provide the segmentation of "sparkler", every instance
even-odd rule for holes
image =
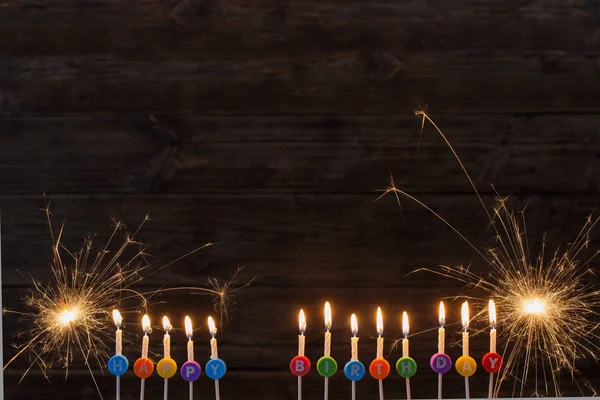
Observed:
[[[223,283],[214,278],[209,278],[208,287],[179,287],[140,292],[133,287],[147,277],[190,255],[208,247],[210,242],[167,264],[154,268],[146,260],[148,246],[138,241],[136,237],[149,218],[147,215],[133,233],[127,233],[122,223],[114,221],[114,228],[107,242],[95,253],[93,246],[93,238],[86,238],[79,252],[70,252],[62,243],[65,221],[61,224],[58,234],[54,233],[48,203],[45,212],[52,239],[53,258],[50,267],[51,282],[43,283],[31,279],[33,289],[23,299],[29,311],[25,312],[7,311],[21,315],[23,323],[31,329],[21,335],[27,335],[27,340],[17,346],[17,351],[4,368],[25,354],[30,354],[32,359],[21,380],[34,366],[38,366],[46,378],[50,369],[57,365],[65,370],[65,379],[68,375],[69,368],[76,359],[81,357],[102,399],[101,393],[94,377],[93,368],[104,368],[108,357],[108,343],[112,343],[114,331],[109,323],[112,310],[118,306],[123,311],[123,303],[134,302],[129,309],[138,312],[147,309],[149,298],[157,294],[175,290],[203,293],[212,298],[215,309],[226,318],[233,302],[232,298],[233,292],[249,285],[251,281],[235,288],[234,282],[237,272],[230,281]],[[123,238],[120,243],[114,244],[122,234]]]
[[[559,378],[562,371],[568,372],[574,380],[577,360],[588,357],[597,359],[600,350],[597,318],[600,305],[600,291],[589,282],[589,276],[594,274],[588,263],[600,252],[596,251],[587,261],[578,259],[590,242],[590,233],[599,220],[590,216],[573,242],[564,250],[557,250],[548,255],[544,238],[540,254],[534,258],[530,257],[524,211],[514,211],[507,206],[508,199],[497,196],[495,205],[489,210],[466,169],[447,137],[429,116],[422,110],[415,113],[422,118],[421,131],[428,121],[444,141],[462,169],[490,222],[496,238],[496,247],[486,250],[480,250],[456,228],[427,204],[396,186],[392,177],[382,196],[393,192],[399,205],[401,198],[409,199],[424,208],[445,224],[474,250],[490,266],[490,273],[483,277],[462,266],[441,266],[437,269],[425,268],[416,271],[428,271],[465,283],[469,288],[483,290],[488,298],[492,297],[503,312],[504,369],[499,373],[493,396],[497,397],[502,384],[510,378],[514,378],[513,397],[517,391],[520,397],[524,396],[526,387],[531,387],[534,395],[561,395]]]

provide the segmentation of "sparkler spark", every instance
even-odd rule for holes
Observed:
[[[598,312],[600,305],[600,291],[589,281],[593,272],[588,263],[600,252],[596,251],[587,261],[581,261],[580,256],[590,243],[590,233],[600,219],[589,217],[576,238],[565,250],[558,250],[548,255],[544,238],[540,254],[532,260],[530,256],[524,211],[514,211],[507,206],[508,199],[497,196],[495,205],[490,210],[483,200],[465,167],[446,136],[423,110],[415,113],[422,118],[421,131],[425,126],[425,122],[429,122],[444,141],[462,169],[491,224],[496,240],[496,247],[482,251],[436,211],[417,198],[398,188],[390,175],[390,186],[383,190],[382,196],[392,193],[400,206],[400,198],[409,199],[424,208],[445,224],[474,250],[489,267],[489,274],[483,277],[462,266],[443,265],[436,269],[423,268],[416,271],[428,271],[462,282],[469,288],[483,291],[486,298],[493,298],[502,313],[501,328],[502,341],[505,345],[504,352],[504,366],[494,389],[494,396],[498,396],[503,383],[513,379],[513,397],[518,388],[520,398],[524,396],[526,389],[536,396],[561,395],[560,377],[563,371],[569,373],[575,383],[576,363],[583,358],[597,359],[600,354]],[[484,309],[477,317],[482,318],[488,309]]]
[[[121,314],[115,308],[137,312],[147,309],[151,296],[173,290],[182,290],[201,293],[211,297],[216,310],[226,317],[233,304],[232,293],[250,283],[236,287],[233,281],[222,283],[211,276],[208,287],[165,288],[146,292],[137,291],[134,286],[149,276],[192,254],[208,247],[210,242],[165,265],[154,268],[147,260],[147,246],[135,238],[149,218],[145,218],[133,233],[127,233],[122,223],[114,220],[114,228],[107,242],[96,252],[93,247],[93,238],[87,238],[78,252],[72,253],[61,243],[65,225],[64,220],[56,235],[53,230],[48,202],[45,212],[53,244],[53,257],[50,267],[51,282],[41,283],[32,278],[33,289],[23,299],[28,312],[6,311],[21,315],[23,324],[30,329],[18,336],[24,336],[28,339],[16,345],[17,352],[4,367],[5,369],[21,356],[30,355],[30,363],[22,377],[21,381],[34,366],[38,366],[47,379],[50,370],[57,366],[64,369],[66,379],[70,367],[76,359],[82,359],[96,385],[93,370],[105,368],[110,349],[107,344],[114,341],[114,326],[121,325]],[[149,321],[144,329],[150,330]],[[115,325],[111,327],[111,318]]]

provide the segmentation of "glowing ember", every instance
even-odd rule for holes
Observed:
[[[533,314],[537,315],[542,314],[544,313],[546,308],[546,304],[538,298],[537,297],[535,298],[526,300],[524,303],[524,310],[526,314]]]

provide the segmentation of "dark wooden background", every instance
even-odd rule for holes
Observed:
[[[367,364],[374,356],[374,310],[382,304],[386,315],[386,338],[400,338],[400,311],[409,310],[414,332],[436,327],[439,298],[460,293],[460,285],[425,274],[404,276],[415,268],[447,263],[482,263],[464,243],[420,207],[406,202],[402,215],[391,198],[375,203],[376,190],[387,185],[387,171],[481,246],[490,243],[489,227],[459,168],[438,136],[429,128],[419,137],[420,122],[411,113],[425,105],[450,138],[489,202],[492,182],[503,193],[513,193],[528,205],[529,236],[539,239],[544,231],[555,246],[573,237],[600,199],[600,7],[598,0],[439,0],[435,1],[379,0],[0,0],[0,196],[5,307],[19,311],[28,283],[15,270],[46,279],[51,240],[42,212],[44,192],[52,196],[52,209],[59,219],[67,215],[66,244],[75,245],[90,231],[106,239],[113,215],[133,226],[147,212],[153,218],[141,235],[159,264],[173,259],[212,239],[218,243],[211,250],[191,256],[145,282],[146,287],[205,284],[208,275],[226,279],[239,266],[246,266],[240,280],[256,279],[251,287],[238,292],[234,318],[220,330],[220,354],[231,369],[221,383],[223,399],[294,399],[297,384],[287,367],[296,350],[296,312],[303,306],[308,314],[307,354],[315,361],[322,351],[322,302],[327,299],[334,305],[333,355],[341,365],[349,358],[349,314],[357,311],[361,328],[361,359]],[[5,372],[7,397],[14,399],[75,399],[98,398],[85,369],[77,360],[66,384],[59,369],[48,384],[36,369],[18,386],[25,364],[19,362]],[[179,293],[161,297],[150,313],[155,322],[166,312],[180,328],[184,311],[200,322],[211,310],[205,298]],[[412,339],[412,354],[422,368],[413,380],[413,397],[435,397],[435,377],[428,369],[428,359],[436,348],[434,331]],[[332,399],[349,398],[350,385],[340,373],[331,382]],[[314,372],[305,382],[306,399],[321,397],[322,381]],[[387,397],[404,397],[404,381],[393,375],[385,382]],[[445,379],[448,397],[462,397],[462,379],[454,372]],[[123,378],[124,400],[138,398],[139,381],[130,374]],[[374,398],[378,385],[369,377],[358,384],[360,398]],[[208,357],[208,335],[201,331],[196,337],[198,359]],[[205,376],[197,383],[198,398],[212,398],[212,383]],[[13,315],[6,315],[4,330],[9,339],[22,329]],[[473,393],[483,396],[488,378],[482,372],[472,379]],[[177,376],[171,385],[172,398],[185,399],[187,387]],[[149,399],[160,399],[162,379],[149,379]],[[98,375],[106,399],[113,396],[113,377]],[[174,356],[183,361],[183,332],[174,335]],[[583,362],[582,373],[598,382],[597,364]],[[479,357],[485,350],[487,337],[473,338],[473,352]],[[448,304],[450,319],[457,322],[460,300]],[[160,351],[160,331],[153,335],[153,350]],[[458,328],[450,328],[448,342],[456,341]],[[133,360],[139,349],[126,348]],[[127,331],[140,329],[130,320]],[[448,348],[454,359],[461,349]]]

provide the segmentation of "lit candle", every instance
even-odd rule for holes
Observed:
[[[217,330],[215,323],[212,317],[208,316],[208,326],[211,337],[210,343],[211,353],[211,360],[207,363],[206,370],[208,376],[215,380],[215,399],[219,400],[220,398],[219,380],[224,374],[226,370],[225,364],[222,360],[218,358],[218,352],[216,336]]]
[[[402,343],[402,358],[409,358],[409,343],[408,336],[410,328],[409,327],[408,315],[407,312],[403,312],[402,321],[402,329],[404,337]],[[410,377],[406,375],[406,387],[407,399],[410,400],[411,398]],[[410,369],[409,372],[413,372]],[[400,371],[403,372],[403,370]],[[408,365],[410,364],[405,364]]]
[[[358,340],[359,342],[358,333],[358,325],[357,318],[355,314],[351,314],[351,331],[353,336],[351,339],[351,360],[354,361],[358,361]]]
[[[151,331],[150,320],[148,315],[144,315],[142,319],[142,327],[144,335],[142,341],[141,358],[137,360],[134,366],[134,372],[137,376],[141,378],[140,395],[140,400],[144,400],[145,392],[145,379],[149,377],[152,373],[154,369],[154,365],[152,361],[148,359],[149,336],[148,335]]]
[[[439,318],[438,316],[440,326],[438,330],[438,351],[436,355],[433,356],[436,358],[431,360],[430,364],[434,370],[434,371],[438,372],[438,400],[442,400],[442,390],[443,372],[446,367],[450,368],[451,364],[451,361],[447,361],[450,359],[445,357],[445,326],[446,320],[444,303],[440,300],[439,309]]]
[[[188,339],[187,346],[187,362],[182,365],[180,372],[184,380],[189,381],[189,399],[193,400],[193,382],[198,379],[201,373],[201,369],[199,364],[194,361],[194,344],[192,339],[193,335],[193,331],[191,319],[187,316],[185,318],[185,327],[186,335]]]
[[[301,309],[299,312],[299,326],[298,347],[298,355],[300,356],[304,356],[305,352],[305,341],[306,321],[304,311]]]
[[[141,355],[142,358],[148,358],[149,339],[148,334],[151,331],[150,322],[148,315],[144,315],[142,319],[142,326],[144,334],[143,339]]]
[[[493,300],[489,300],[489,320],[491,328],[490,333],[490,352],[496,352],[496,309],[495,304]]]
[[[494,398],[494,372],[497,372],[497,367],[499,371],[501,363],[501,357],[496,352],[496,323],[497,319],[496,314],[496,309],[494,301],[490,299],[488,307],[489,312],[490,334],[490,349],[488,354],[484,356],[483,366],[490,374],[488,394],[488,398]]]
[[[468,331],[469,323],[469,312],[468,303],[469,302],[465,301],[462,306],[461,310],[462,328],[463,326],[462,339],[462,344],[463,356],[469,356],[469,335]]]
[[[299,330],[298,341],[298,356],[293,358],[290,367],[292,371],[297,377],[298,386],[297,387],[297,399],[302,400],[302,376],[306,375],[310,368],[310,363],[309,359],[305,357],[305,342],[306,322],[304,311],[301,309],[298,316],[298,326]]]
[[[376,326],[378,337],[377,342],[377,346],[376,355],[377,359],[383,359],[383,348],[384,344],[383,333],[383,319],[382,312],[380,307],[377,308]]]
[[[164,380],[164,400],[168,400],[168,379],[172,377],[175,373],[177,368],[176,362],[172,359],[170,354],[171,344],[171,338],[169,332],[173,329],[167,316],[164,316],[162,321],[165,334],[163,340],[164,358],[160,360],[157,366],[158,373]]]
[[[322,358],[317,361],[317,369],[320,375],[324,376],[324,400],[328,400],[329,377],[333,375],[337,369],[337,365],[334,359],[330,357],[331,345],[331,334],[330,330],[332,325],[332,316],[331,307],[329,302],[325,302],[324,309],[325,336],[324,337],[324,354]]]
[[[353,336],[351,338],[351,360],[345,368],[345,373],[348,378],[351,379],[352,385],[352,394],[351,396],[352,400],[356,400],[356,381],[360,379],[364,376],[364,366],[358,360],[358,324],[356,315],[352,313],[351,318],[351,331]]]
[[[379,386],[379,396],[380,400],[384,400],[383,385],[383,380],[389,375],[390,369],[389,363],[384,359],[383,354],[383,347],[384,343],[383,334],[383,318],[380,306],[377,311],[377,332],[378,336],[377,341],[377,350],[376,359],[370,364],[369,371],[374,378],[378,380]]]
[[[121,331],[122,317],[118,310],[113,310],[112,315],[116,330],[115,337],[115,354],[109,361],[108,368],[111,373],[116,376],[116,400],[120,400],[120,376],[125,373],[128,367],[128,360],[122,356],[122,329]]]
[[[465,395],[466,399],[470,399],[469,382],[469,377],[475,373],[477,365],[474,359],[469,356],[469,335],[468,331],[469,325],[469,313],[468,302],[465,301],[462,306],[461,312],[462,326],[463,327],[462,338],[463,355],[456,360],[456,368],[460,375],[464,376],[465,380]]]
[[[438,330],[438,354],[445,354],[445,326],[446,320],[444,303],[440,300],[439,311],[439,323],[440,327]]]

